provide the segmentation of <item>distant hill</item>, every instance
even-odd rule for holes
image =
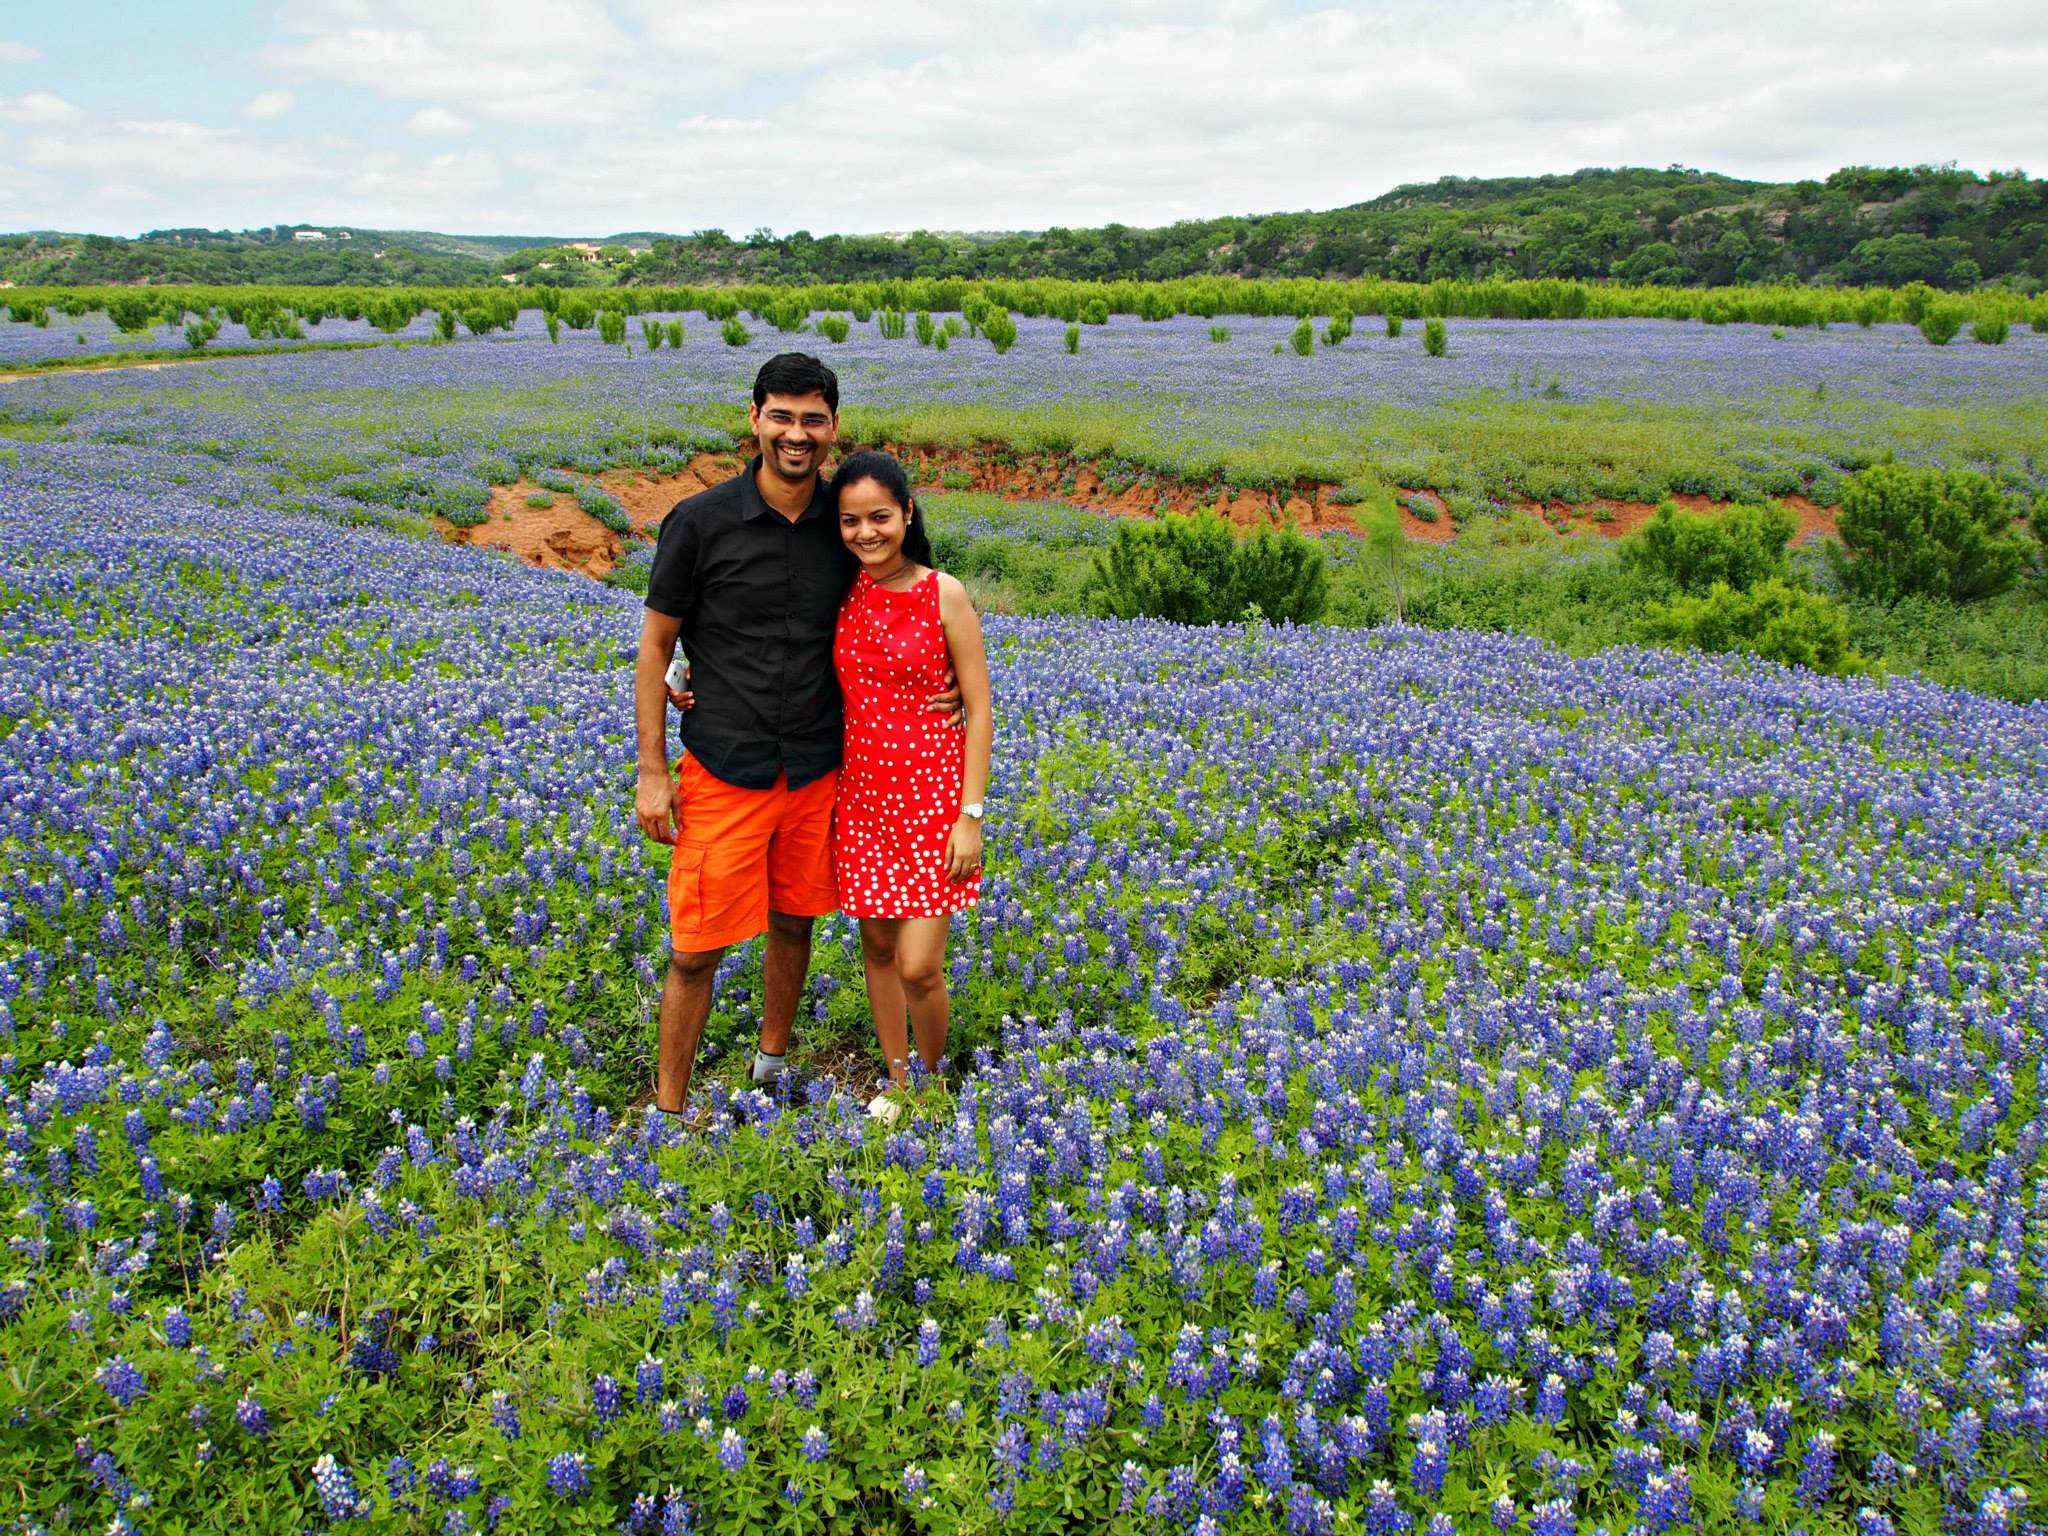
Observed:
[[[1234,216],[1143,229],[1120,225],[1027,232],[931,232],[841,236],[637,232],[582,239],[285,225],[255,231],[157,230],[135,240],[45,232],[0,236],[0,279],[45,284],[155,282],[409,285],[511,282],[546,285],[808,283],[942,277],[1128,280],[1200,276],[1435,279],[1546,277],[1679,285],[1782,282],[1901,285],[1915,280],[1959,290],[1994,281],[2033,292],[2048,284],[2048,183],[2018,172],[1981,174],[1946,166],[1844,168],[1823,180],[1768,184],[1689,169],[1598,168],[1529,178],[1439,178],[1330,211]]]

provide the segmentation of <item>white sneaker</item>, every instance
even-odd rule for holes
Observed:
[[[867,1106],[867,1113],[869,1117],[885,1125],[893,1125],[901,1117],[903,1106],[899,1101],[884,1093],[876,1096]]]

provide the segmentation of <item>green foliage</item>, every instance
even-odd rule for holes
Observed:
[[[1323,332],[1322,341],[1325,346],[1338,346],[1352,334],[1353,316],[1347,311],[1340,310],[1330,318]]]
[[[919,311],[915,317],[914,331],[917,342],[921,345],[930,346],[936,333],[932,315],[929,311]]]
[[[1410,570],[1412,559],[1407,536],[1402,527],[1397,506],[1392,496],[1383,490],[1377,490],[1361,503],[1353,515],[1364,537],[1370,560],[1386,583],[1392,621],[1398,624],[1405,622]]]
[[[1194,624],[1237,622],[1254,606],[1269,621],[1313,622],[1327,604],[1328,580],[1324,554],[1319,546],[1296,532],[1264,529],[1242,540],[1216,512],[1206,508],[1191,516],[1170,514],[1156,521],[1121,522],[1108,551],[1094,557],[1095,590],[1105,611],[1120,618],[1147,616]]]
[[[1147,284],[1140,294],[1138,304],[1138,315],[1143,321],[1154,322],[1171,319],[1179,310],[1173,298],[1160,286]]]
[[[657,351],[664,339],[664,328],[659,320],[643,317],[640,321],[640,329],[645,346],[649,352]]]
[[[814,327],[819,334],[829,341],[836,344],[845,342],[850,332],[849,319],[843,314],[826,314],[819,317],[816,321]]]
[[[1993,345],[2002,345],[2008,337],[2009,323],[2005,316],[1993,317],[1980,317],[1972,324],[1972,336],[1976,342]]]
[[[551,508],[555,503],[555,497],[550,491],[540,490],[528,494],[524,499],[524,505],[532,509],[543,510]]]
[[[1078,317],[1081,323],[1092,325],[1106,325],[1110,316],[1110,306],[1107,299],[1100,296],[1088,298],[1082,303]]]
[[[997,353],[1006,353],[1016,340],[1018,332],[1015,321],[1007,311],[999,310],[987,315],[983,321],[983,331]]]
[[[547,336],[551,344],[558,343],[561,325],[560,315],[557,310],[549,309],[544,312],[544,322]]]
[[[1298,321],[1289,337],[1289,342],[1296,354],[1305,357],[1313,353],[1315,342],[1315,329],[1312,319],[1305,317]]]
[[[1444,357],[1447,352],[1447,333],[1443,320],[1433,317],[1425,319],[1424,334],[1424,349],[1427,355],[1434,357]]]
[[[155,311],[149,296],[137,293],[121,293],[109,299],[105,310],[110,321],[122,333],[139,333],[151,328],[155,320]]]
[[[187,345],[194,352],[203,350],[219,333],[221,323],[217,317],[209,315],[187,323],[183,331]]]
[[[599,310],[597,316],[597,327],[600,340],[607,345],[619,345],[624,342],[626,333],[626,316],[623,310],[605,306]]]
[[[903,340],[907,333],[907,321],[903,310],[885,308],[879,312],[877,320],[878,334],[882,339],[893,340]]]
[[[1847,617],[1832,600],[1773,577],[1745,592],[1717,581],[1703,595],[1679,597],[1669,604],[1651,604],[1643,619],[1643,637],[1656,643],[1716,652],[1747,652],[1770,660],[1836,675],[1864,670],[1866,662],[1852,650]]]
[[[1686,595],[1703,596],[1717,583],[1745,592],[1769,579],[1790,579],[1788,544],[1797,529],[1797,518],[1780,504],[1734,506],[1714,514],[1688,514],[1666,499],[1645,526],[1622,542],[1618,555],[1624,569],[1640,573],[1659,585]]]
[[[760,317],[780,331],[787,334],[799,333],[806,329],[810,308],[807,298],[799,293],[773,299],[762,308]]]
[[[1070,355],[1078,354],[1080,348],[1081,330],[1078,322],[1071,322],[1066,325],[1063,335],[1064,344],[1065,348]]]
[[[952,337],[957,333],[944,326],[940,326],[935,333],[932,344],[937,351],[945,351],[949,349]]]
[[[1924,337],[1933,345],[1944,346],[1958,334],[1964,321],[1963,312],[1956,306],[1940,302],[1928,309],[1919,320],[1918,327]]]
[[[407,328],[418,314],[418,309],[410,297],[404,294],[394,293],[373,298],[364,305],[363,316],[372,327],[385,334],[393,334]]]
[[[1828,547],[1829,560],[1844,590],[1856,596],[1890,603],[1914,594],[1963,603],[1992,596],[2011,588],[2027,565],[2028,547],[2014,531],[2012,509],[1994,481],[1974,471],[1881,463],[1857,473],[1847,482],[1836,514],[1840,544]]]
[[[1229,341],[1230,331],[1226,326],[1219,324],[1213,324],[1208,327],[1208,338],[1213,343],[1222,343]]]
[[[1402,334],[1404,321],[1402,315],[1397,311],[1389,310],[1385,316],[1385,323],[1384,327],[1386,336],[1390,338],[1399,338]]]
[[[572,293],[563,296],[560,302],[560,312],[562,320],[571,330],[588,330],[596,320],[596,308],[593,302],[587,295]]]
[[[721,336],[728,346],[739,347],[748,344],[752,338],[746,326],[736,313],[726,317],[721,325]]]
[[[442,342],[452,342],[456,336],[457,317],[451,309],[441,309],[436,315],[434,334],[435,339]]]

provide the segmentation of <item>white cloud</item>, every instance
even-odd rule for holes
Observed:
[[[283,116],[291,110],[295,102],[295,96],[288,90],[266,90],[253,98],[241,109],[244,116],[256,119],[270,119]]]
[[[41,57],[40,51],[32,46],[0,37],[0,63],[33,62]]]
[[[414,113],[407,123],[407,128],[416,133],[434,135],[463,134],[473,130],[473,122],[439,106],[429,106]]]
[[[159,190],[169,187],[201,192],[222,186],[272,185],[282,191],[293,189],[315,171],[314,165],[290,149],[244,138],[240,133],[179,120],[122,121],[33,134],[18,152],[22,163],[39,168],[89,173],[114,186],[126,179]]]
[[[0,98],[0,121],[36,125],[64,123],[76,120],[82,116],[80,109],[64,99],[48,92],[32,92],[12,99]]]

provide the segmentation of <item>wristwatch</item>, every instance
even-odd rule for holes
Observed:
[[[985,803],[980,801],[962,804],[961,814],[981,822],[984,816]]]

